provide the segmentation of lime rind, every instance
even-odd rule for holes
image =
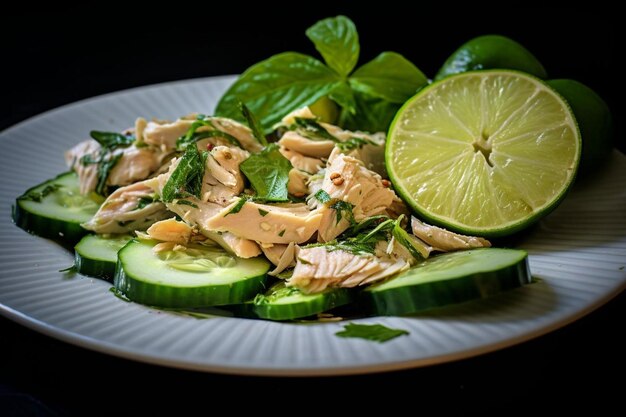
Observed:
[[[581,152],[580,132],[572,111],[565,99],[544,82],[536,77],[515,70],[480,70],[451,76],[435,82],[421,90],[404,104],[391,123],[385,153],[387,170],[397,192],[416,214],[430,222],[457,232],[492,237],[505,236],[521,230],[534,223],[558,206],[573,183]],[[427,106],[419,102],[432,93],[454,96],[453,83],[474,83],[498,76],[506,95],[508,84],[522,81],[528,91],[512,91],[520,97],[509,101],[522,100],[535,106],[545,106],[533,110],[538,123],[533,123],[533,117],[519,117],[530,111],[516,106],[509,108],[503,107],[489,113],[495,120],[486,120],[487,125],[502,127],[506,118],[518,112],[508,124],[534,138],[535,149],[524,149],[524,139],[517,139],[518,144],[509,142],[507,151],[530,153],[531,158],[514,157],[498,150],[490,154],[499,168],[486,173],[485,159],[469,145],[476,140],[479,125],[485,125],[485,120],[476,120],[476,111],[463,115],[451,114],[444,125],[435,120],[431,125],[419,126],[437,133],[438,140],[427,142],[432,149],[429,169],[437,168],[438,172],[445,171],[450,183],[456,184],[462,181],[473,184],[471,195],[462,188],[450,186],[447,193],[433,187],[426,172],[417,183],[411,183],[411,178],[424,170],[423,160],[414,157],[414,150],[398,149],[395,133],[402,131],[401,135],[411,136],[411,148],[417,146],[420,139],[430,134],[417,131],[408,133],[400,124],[419,114],[430,111],[437,113],[439,97],[430,99]],[[498,100],[459,94],[455,99],[469,109],[487,105],[491,111]],[[553,135],[558,128],[565,130],[559,134],[573,137],[574,141],[550,142],[558,148],[555,152],[546,152],[538,135]],[[464,199],[484,198],[484,210],[464,213],[462,203]],[[540,189],[532,184],[538,177],[532,175],[533,169],[539,172],[543,187],[549,189],[542,201]],[[540,120],[545,117],[562,118],[565,123],[546,126]],[[563,174],[562,167],[550,158],[566,158],[567,171]],[[490,178],[509,174],[515,176],[515,181],[500,178],[496,182]],[[509,159],[506,173],[500,168],[504,157]],[[455,207],[443,214],[441,208],[447,205]],[[479,173],[476,179],[467,177],[471,172]],[[422,203],[425,199],[435,203],[427,206]],[[471,170],[464,169],[459,165],[473,166]],[[436,184],[436,171],[431,176]],[[460,118],[474,123],[460,122]],[[521,89],[517,86],[509,91]],[[540,99],[534,101],[533,94]]]

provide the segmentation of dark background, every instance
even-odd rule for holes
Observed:
[[[386,49],[402,53],[431,78],[447,56],[459,45],[473,36],[491,33],[505,34],[522,43],[538,57],[553,78],[575,78],[593,88],[610,104],[616,123],[616,145],[624,152],[622,107],[618,95],[623,89],[623,74],[618,67],[618,28],[610,10],[599,14],[592,10],[528,9],[509,2],[501,14],[488,13],[485,3],[451,16],[453,7],[408,9],[403,3],[381,2],[370,5],[336,7],[332,2],[293,3],[252,8],[235,2],[226,10],[207,3],[195,7],[182,2],[150,14],[144,10],[68,7],[3,14],[0,32],[0,130],[51,108],[95,95],[148,84],[215,75],[239,73],[252,64],[275,53],[292,50],[315,54],[303,31],[320,18],[340,14],[351,16],[360,31],[362,64]],[[20,407],[45,414],[93,415],[93,410],[122,414],[141,411],[154,415],[181,414],[197,405],[209,414],[228,392],[241,396],[230,405],[236,412],[248,408],[273,412],[292,401],[315,403],[327,397],[352,409],[374,403],[391,411],[432,409],[442,413],[470,414],[501,413],[505,415],[552,410],[573,411],[590,406],[596,415],[615,407],[622,408],[625,343],[622,338],[626,299],[623,294],[604,307],[564,329],[513,348],[469,360],[426,368],[371,376],[317,379],[288,379],[249,378],[193,373],[140,364],[86,351],[37,334],[0,318],[0,415],[9,415]],[[285,412],[298,412],[298,408],[286,407]],[[137,115],[129,115],[129,125]],[[409,396],[397,395],[409,391]]]

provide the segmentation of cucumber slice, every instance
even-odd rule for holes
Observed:
[[[200,245],[189,246],[186,250],[167,251],[156,253],[152,250],[157,242],[145,240],[132,240],[118,252],[118,263],[114,279],[114,286],[130,299],[139,303],[161,307],[176,308],[201,307],[242,303],[252,298],[259,292],[263,290],[267,272],[270,266],[269,262],[262,258],[243,259],[232,256],[219,247],[208,247]]]
[[[71,244],[75,243],[88,232],[79,225],[87,221],[95,214],[103,199],[93,193],[87,196],[80,195],[78,176],[73,172],[68,172],[60,175],[53,179],[44,182],[28,190],[21,196],[17,198],[13,211],[13,219],[16,225],[30,233],[43,237],[58,240]]]
[[[117,262],[117,252],[133,238],[129,235],[120,235],[108,236],[91,234],[83,237],[75,247],[75,266],[78,273],[108,280],[113,280],[114,275]]]
[[[320,293],[312,294],[305,294],[296,288],[292,287],[287,287],[284,282],[279,282],[273,286],[263,295],[259,294],[254,300],[252,310],[258,317],[273,320],[287,320],[305,317],[326,311],[339,306],[347,304],[352,300],[351,292],[344,288],[330,288]]]
[[[371,309],[371,313],[378,315],[401,315],[478,298],[483,298],[530,283],[531,279],[526,252],[522,250],[495,248],[482,248],[439,255],[426,260],[407,271],[388,281],[373,285],[363,291],[362,295],[365,302]]]

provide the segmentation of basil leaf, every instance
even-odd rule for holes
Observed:
[[[414,65],[400,54],[393,52],[383,52],[371,61],[363,65],[354,72],[350,78],[349,81],[353,89],[372,96],[384,99],[390,102],[400,104],[405,102],[409,98],[414,95],[419,88],[427,84],[428,81],[424,74]]]
[[[91,164],[97,164],[97,182],[95,191],[98,195],[105,196],[106,186],[106,182],[111,171],[123,156],[124,155],[120,153],[113,155],[104,148],[98,151],[96,159],[92,154],[87,154],[81,157],[80,162],[84,167]]]
[[[226,117],[241,121],[245,121],[239,110],[238,102],[243,101],[259,119],[265,134],[270,133],[273,125],[280,121],[285,115],[299,108],[312,104],[320,98],[328,94],[340,79],[336,73],[319,61],[309,56],[293,52],[288,52],[273,56],[248,68],[223,96],[218,104],[215,112],[217,116]]]
[[[262,145],[267,147],[268,143],[262,129],[260,123],[256,117],[243,102],[239,103],[240,110],[242,114],[246,120],[251,130],[253,135],[258,141]]]
[[[135,141],[135,137],[131,135],[130,136],[126,136],[122,134],[113,132],[94,131],[90,131],[90,136],[100,144],[102,148],[110,150],[120,147],[127,147]]]
[[[225,217],[231,214],[235,214],[239,213],[245,204],[248,200],[248,199],[244,197],[240,197],[236,205],[234,205],[232,209],[227,212],[224,216]]]
[[[359,58],[360,48],[358,34],[354,23],[348,18],[344,16],[338,16],[333,18],[328,18],[317,22],[306,31],[306,36],[314,43],[315,47],[322,56],[329,67],[336,71],[339,75],[346,77],[354,68]]]
[[[178,199],[193,196],[200,198],[206,160],[208,152],[200,153],[196,146],[188,146],[185,152],[182,156],[177,166],[164,186],[162,194],[162,201],[171,203],[174,199]]]
[[[292,168],[291,163],[279,152],[279,148],[277,144],[271,144],[260,152],[252,155],[240,164],[240,169],[250,182],[252,187],[256,193],[256,198],[267,201],[280,202],[288,201],[288,194],[287,187],[289,179],[289,172]]]
[[[392,120],[402,104],[392,103],[384,99],[375,97],[359,92],[354,92],[356,107],[356,113],[352,114],[344,109],[340,114],[339,123],[344,129],[372,132],[387,131]]]
[[[348,338],[360,338],[381,343],[388,341],[400,336],[409,334],[408,331],[400,329],[394,329],[378,324],[368,325],[352,323],[348,323],[342,331],[335,333],[336,336]]]
[[[352,114],[356,114],[356,103],[353,91],[350,86],[347,82],[341,82],[336,84],[333,88],[329,93],[329,97],[334,101],[346,111]]]
[[[290,130],[299,130],[299,133],[305,137],[312,140],[329,140],[335,142],[340,142],[340,140],[334,136],[323,127],[317,120],[308,118],[295,117],[294,120],[295,121],[294,125],[290,126]]]
[[[198,115],[198,117],[192,124],[186,134],[177,139],[176,144],[176,150],[181,151],[185,151],[190,144],[194,144],[202,139],[216,137],[222,138],[228,141],[232,144],[241,148],[242,148],[241,143],[233,136],[225,132],[218,130],[213,124],[210,119],[203,115]],[[214,130],[203,131],[197,132],[197,129],[204,126],[209,127]]]

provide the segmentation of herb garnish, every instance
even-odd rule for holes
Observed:
[[[212,122],[211,119],[204,115],[199,114],[196,119],[192,124],[186,134],[180,137],[176,142],[176,149],[179,151],[185,151],[190,144],[194,144],[202,139],[214,137],[220,137],[241,148],[241,144],[238,139],[231,135],[216,128]],[[211,130],[196,132],[201,127],[210,127]]]
[[[291,130],[296,130],[304,136],[309,139],[314,140],[329,140],[335,142],[341,142],[337,138],[328,132],[324,127],[320,125],[318,121],[314,119],[308,118],[294,117],[295,123],[288,128]]]
[[[20,199],[18,200],[39,202],[48,195],[58,190],[62,186],[58,184],[49,184],[44,187],[41,191],[32,191],[18,198]]]
[[[95,190],[97,194],[104,196],[106,188],[106,182],[111,171],[122,157],[121,153],[113,155],[104,148],[97,152],[97,158],[94,159],[93,155],[89,154],[84,155],[80,160],[80,163],[84,166],[92,164],[97,164],[97,184]]]
[[[380,324],[366,325],[353,323],[349,323],[344,326],[344,330],[343,330],[334,334],[337,336],[347,338],[360,338],[381,343],[384,343],[397,337],[410,334],[407,330],[389,328]]]
[[[154,198],[150,196],[146,196],[148,197],[140,197],[137,206],[134,210],[140,210],[153,203],[154,202]]]
[[[336,210],[336,222],[337,224],[341,221],[344,216],[351,225],[356,223],[354,217],[353,211],[352,210],[354,206],[352,204],[342,200],[336,200],[329,205],[329,208]]]
[[[288,52],[275,55],[248,68],[221,98],[216,110],[216,115],[244,121],[238,105],[242,100],[259,119],[265,134],[270,133],[275,125],[287,114],[299,108],[310,105],[322,97],[327,96],[341,107],[339,123],[343,128],[373,131],[382,131],[387,129],[394,115],[403,103],[421,87],[428,83],[427,79],[419,69],[399,54],[392,52],[384,52],[354,71],[360,52],[358,33],[353,22],[344,15],[319,21],[307,30],[306,34],[320,53],[325,62],[300,53]]]
[[[265,210],[259,208],[258,210],[259,214],[263,217],[267,215],[269,212]]]
[[[232,209],[227,212],[224,216],[225,217],[231,214],[235,214],[239,213],[245,204],[248,200],[248,198],[244,197],[240,197],[237,203],[237,204],[234,205]]]
[[[176,204],[179,205],[186,205],[196,209],[198,208],[198,205],[188,200],[180,199],[182,200],[176,200]]]
[[[251,130],[254,137],[258,140],[261,145],[266,146],[268,145],[268,143],[260,123],[256,117],[244,103],[240,101],[240,110],[242,114],[246,120]]]
[[[331,197],[325,190],[321,189],[314,194],[314,196],[319,202],[323,204],[328,202],[332,199]]]
[[[203,177],[205,169],[205,165],[208,152],[199,152],[196,146],[191,146],[186,149],[175,169],[168,180],[163,189],[162,198],[163,202],[171,202],[175,199],[179,199],[193,196],[200,198]]]
[[[240,164],[240,169],[250,182],[252,187],[256,193],[255,199],[274,202],[284,202],[289,201],[287,187],[289,179],[289,171],[293,168],[289,160],[284,157],[280,152],[277,144],[270,144],[260,152],[252,155]]]
[[[125,135],[118,133],[114,132],[94,131],[90,131],[90,136],[100,144],[103,149],[112,150],[116,149],[120,147],[126,147],[130,145],[135,141],[135,137],[132,135]]]
[[[377,144],[370,140],[362,138],[357,137],[353,137],[348,140],[344,142],[337,143],[335,146],[343,152],[349,151],[355,149],[359,149],[368,144],[377,145]]]

